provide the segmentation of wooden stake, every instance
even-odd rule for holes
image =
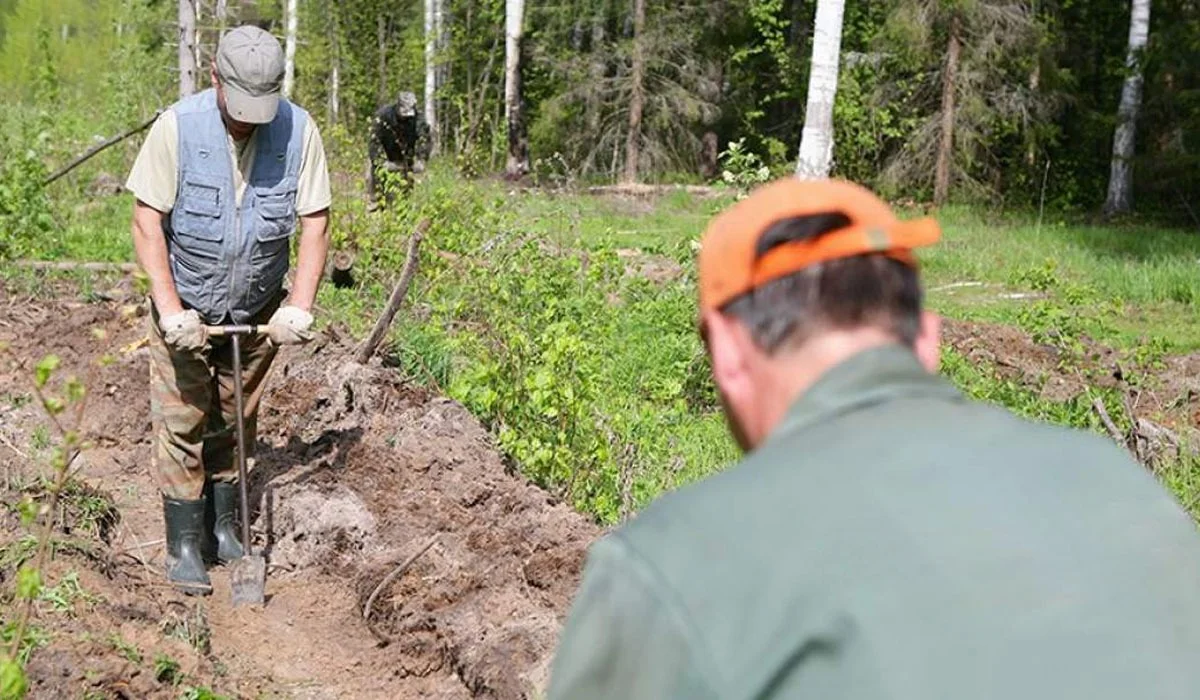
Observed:
[[[356,357],[356,363],[366,364],[375,352],[385,336],[401,304],[415,274],[417,265],[419,244],[430,225],[430,219],[422,219],[418,224],[409,242],[406,261],[399,281],[392,293],[384,312],[377,321],[371,334],[361,347]]]

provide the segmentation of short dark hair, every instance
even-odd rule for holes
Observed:
[[[765,352],[773,354],[785,346],[799,346],[819,332],[872,326],[883,330],[908,347],[913,347],[921,326],[922,290],[917,271],[904,263],[880,254],[865,254],[820,263],[764,284],[731,300],[720,310],[741,322],[749,330],[752,340]],[[786,219],[772,225],[761,237],[756,252],[760,257],[778,245],[823,235],[852,224],[850,219],[837,211]]]

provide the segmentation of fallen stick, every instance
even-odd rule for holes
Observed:
[[[371,334],[361,347],[356,356],[356,363],[365,364],[375,352],[385,336],[401,304],[416,271],[419,245],[430,224],[430,219],[423,219],[418,224],[410,240],[405,264],[399,281],[392,293],[384,312],[377,321]]]
[[[12,262],[14,266],[37,270],[48,270],[71,271],[79,270],[99,272],[116,271],[129,273],[135,272],[140,268],[137,263],[94,262],[80,261],[46,261],[18,260]]]
[[[636,195],[644,195],[663,194],[675,192],[683,192],[704,197],[718,196],[721,192],[715,187],[703,185],[679,185],[623,184],[586,187],[584,191],[588,194]]]
[[[963,282],[957,282],[943,285],[929,289],[928,292],[937,292],[948,291],[961,288],[976,287],[986,286],[984,282],[974,281],[965,281]]]
[[[2,443],[23,459],[27,461],[30,459],[28,455],[19,449],[5,437],[3,433],[0,433],[0,443]]]
[[[1105,407],[1103,402],[1100,398],[1096,398],[1093,402],[1093,408],[1098,415],[1102,423],[1113,439],[1120,445],[1124,446],[1126,442],[1124,436],[1117,427],[1109,415]]]
[[[43,181],[42,185],[46,186],[52,183],[97,154],[107,148],[149,127],[164,111],[160,109],[144,122],[93,147],[69,163],[61,169]]]
[[[383,644],[391,643],[394,639],[376,629],[370,619],[375,599],[382,590],[401,575],[436,542],[437,535],[435,534],[414,554],[390,572],[374,589],[365,603],[363,611],[363,618],[369,630]]]

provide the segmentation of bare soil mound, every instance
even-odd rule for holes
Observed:
[[[1,293],[0,338],[12,347],[0,368],[0,458],[8,477],[3,485],[8,503],[38,488],[31,478],[49,450],[44,419],[28,396],[31,365],[50,351],[62,358],[62,374],[76,373],[89,388],[84,431],[94,445],[81,459],[80,479],[93,504],[89,511],[68,498],[63,519],[49,586],[73,572],[79,582],[69,603],[40,601],[37,621],[41,644],[30,657],[31,697],[177,697],[185,686],[204,686],[233,697],[360,698],[532,698],[544,684],[559,625],[577,585],[586,547],[600,532],[591,522],[507,470],[486,431],[459,404],[399,382],[387,368],[354,365],[336,334],[300,349],[286,349],[276,362],[260,418],[256,465],[251,478],[255,546],[268,557],[267,604],[263,609],[231,608],[226,571],[213,569],[214,595],[190,599],[163,585],[162,506],[151,476],[144,314],[117,299],[83,303],[67,295],[20,299]],[[0,518],[0,576],[11,576],[20,557],[22,532],[14,515]],[[96,502],[115,505],[108,517],[95,519]]]
[[[1067,357],[1058,348],[1036,342],[1021,329],[1002,325],[962,321],[945,321],[944,342],[980,366],[993,367],[998,375],[1039,393],[1042,398],[1053,401],[1065,401],[1078,396],[1089,386],[1114,389],[1125,395],[1125,408],[1136,422],[1128,438],[1133,449],[1137,440],[1166,440],[1172,449],[1200,449],[1200,353],[1162,357],[1153,367],[1140,365],[1135,352],[1124,352],[1084,339],[1082,357]]]

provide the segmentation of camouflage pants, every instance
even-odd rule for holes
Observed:
[[[227,338],[211,339],[207,348],[197,353],[181,353],[167,346],[159,326],[159,315],[151,301],[149,315],[150,385],[153,446],[152,467],[161,492],[169,497],[192,500],[199,499],[204,491],[206,477],[218,481],[237,482],[235,404],[231,341]],[[245,438],[248,470],[253,462],[257,414],[269,370],[277,351],[264,336],[241,337]],[[265,324],[279,304],[277,299],[248,322],[252,324]]]

